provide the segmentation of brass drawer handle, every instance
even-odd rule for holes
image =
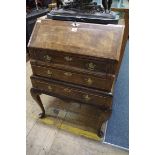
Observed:
[[[96,65],[91,62],[91,63],[88,64],[88,69],[90,70],[94,70],[96,66]]]
[[[87,79],[87,84],[90,85],[93,83],[93,80],[90,78]]]
[[[52,60],[52,59],[49,55],[45,55],[44,57],[45,61],[49,61],[48,62]]]
[[[72,91],[68,88],[64,88],[64,91],[68,93],[70,93]]]
[[[50,86],[48,86],[48,90],[52,90],[52,87]]]
[[[53,73],[49,70],[47,70],[47,73],[50,77],[52,74]]]
[[[67,61],[72,61],[72,58],[68,56],[66,56],[63,58]]]
[[[72,76],[72,73],[68,72],[65,72],[64,75],[67,76]]]
[[[87,95],[85,95],[83,96],[86,102],[90,100],[91,98]]]

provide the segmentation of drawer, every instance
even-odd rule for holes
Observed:
[[[83,74],[71,71],[67,71],[54,68],[48,67],[38,66],[32,65],[33,74],[54,79],[63,81],[72,83],[89,87],[105,90],[110,92],[111,90],[114,79],[114,76],[110,75],[105,75],[101,77],[103,78],[96,77],[91,75]]]
[[[48,63],[57,64],[70,66],[73,67],[79,68],[87,70],[94,72],[99,72],[104,73],[115,74],[117,65],[117,61],[116,60],[108,59],[101,59],[93,57],[85,56],[82,55],[82,56],[77,55],[68,53],[69,54],[62,52],[56,52],[45,49],[36,49],[32,48],[28,51],[30,51],[31,59],[39,60]]]
[[[109,109],[113,108],[112,107],[112,95],[110,95],[106,93],[104,94],[103,92],[101,93],[94,91],[90,89],[86,89],[83,87],[79,87],[72,85],[67,84],[59,81],[53,80],[49,80],[51,81],[45,80],[45,79],[34,76],[32,76],[31,79],[33,87],[46,92],[48,93],[46,94],[51,93],[53,96],[67,98],[74,100],[78,102],[94,105],[100,108]]]

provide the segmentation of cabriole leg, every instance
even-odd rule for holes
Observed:
[[[103,112],[100,116],[98,121],[98,125],[96,126],[98,126],[97,131],[97,135],[102,138],[104,136],[104,132],[102,131],[102,127],[103,123],[107,121],[110,117],[112,112],[111,110],[107,110],[103,111]]]
[[[39,118],[41,118],[45,117],[45,110],[43,106],[42,102],[40,98],[41,93],[36,90],[33,88],[31,88],[30,93],[31,91],[31,95],[33,98],[37,103],[41,109],[42,113],[39,114]]]

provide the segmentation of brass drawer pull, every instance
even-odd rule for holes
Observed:
[[[49,70],[47,70],[47,73],[50,77],[52,74],[53,73]]]
[[[52,60],[52,59],[49,55],[45,55],[44,57],[45,61],[49,61],[48,62]]]
[[[68,88],[64,88],[64,91],[68,93],[70,93],[72,91]]]
[[[96,65],[91,62],[91,63],[88,64],[88,69],[90,70],[94,70],[96,66]]]
[[[52,90],[52,87],[50,86],[48,86],[48,90]]]
[[[90,78],[87,79],[87,84],[90,85],[93,83],[93,80]]]
[[[63,58],[67,61],[72,61],[72,58],[68,56],[66,56]]]
[[[85,95],[83,96],[86,102],[90,100],[91,98],[87,95]]]
[[[72,76],[72,73],[68,72],[65,72],[64,75],[67,76]]]

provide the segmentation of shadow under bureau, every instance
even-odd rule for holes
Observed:
[[[44,94],[54,96],[60,98],[78,102],[84,104],[88,104],[94,107],[101,109],[103,112],[96,123],[98,127],[97,131],[99,136],[102,136],[101,125],[110,117],[112,110],[112,106],[113,92],[118,64],[120,56],[120,52],[124,30],[124,26],[116,25],[105,25],[85,23],[77,23],[66,21],[60,21],[45,19],[38,19],[36,23],[28,45],[29,50],[30,54],[30,60],[33,73],[31,77],[32,85],[31,91],[31,95],[41,108],[42,112],[40,115],[41,118],[45,117],[45,110],[39,95]]]

